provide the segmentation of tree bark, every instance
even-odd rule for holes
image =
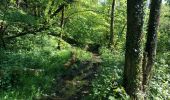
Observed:
[[[156,56],[157,40],[157,31],[159,23],[160,13],[161,4],[162,0],[152,0],[151,2],[151,6],[149,20],[148,25],[147,36],[147,40],[145,46],[144,56],[143,61],[143,91],[145,92],[147,88],[148,83],[149,81],[153,66],[154,66],[155,56]]]
[[[142,55],[142,39],[143,31],[142,33],[143,25],[143,19],[144,11],[143,9],[144,5],[144,1],[142,0],[127,0],[127,27],[126,44],[125,58],[124,75],[124,87],[127,93],[128,94],[129,94],[132,100],[141,100],[145,97],[142,94]]]
[[[113,44],[114,34],[114,19],[115,5],[115,0],[113,0],[112,3],[111,14],[110,19],[111,17],[110,27],[110,31],[109,44],[108,46],[110,49]]]

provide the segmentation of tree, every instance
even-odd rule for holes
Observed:
[[[127,26],[126,43],[125,59],[124,76],[124,87],[127,93],[130,95],[131,99],[142,99],[143,97],[142,95],[141,97],[142,85],[142,36],[143,22],[143,18],[144,12],[143,14],[144,1],[142,0],[127,0]]]
[[[154,63],[156,54],[157,42],[157,31],[159,23],[160,13],[161,4],[162,0],[152,0],[151,4],[150,15],[148,25],[147,36],[147,40],[145,46],[144,56],[143,61],[143,87],[144,85],[143,90],[145,91],[150,77]]]
[[[4,25],[4,22],[0,22],[0,37],[1,43],[3,48],[6,49],[6,44],[4,39],[3,39],[5,31],[6,31],[7,26]]]
[[[114,18],[115,4],[115,0],[113,0],[112,3],[111,14],[110,19],[111,17],[110,28],[110,33],[109,42],[109,46],[108,46],[110,49],[111,45],[113,45],[114,31]]]
[[[61,14],[60,27],[61,28],[60,37],[62,39],[63,32],[64,24],[64,12],[65,8],[63,8]],[[61,40],[59,40],[58,45],[57,49],[58,47],[59,51],[61,48],[60,44],[61,46]]]

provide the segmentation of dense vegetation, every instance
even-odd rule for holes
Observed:
[[[0,100],[79,100],[83,99],[88,100],[137,100],[143,99],[150,100],[170,100],[170,15],[170,1],[154,0],[135,0],[53,0],[1,0],[0,3]]]

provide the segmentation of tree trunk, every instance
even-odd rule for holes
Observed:
[[[19,7],[19,0],[16,0],[16,6]]]
[[[111,14],[110,19],[111,17],[110,27],[110,31],[109,44],[108,46],[110,49],[113,44],[114,32],[114,14],[115,8],[114,10],[115,6],[115,0],[113,0],[112,3]]]
[[[143,63],[143,88],[144,92],[146,91],[149,79],[150,79],[150,77],[154,63],[156,54],[157,42],[157,31],[159,23],[160,13],[161,4],[162,0],[152,0],[151,5],[150,15],[148,25],[147,36],[147,40],[145,46],[144,56]]]
[[[61,28],[60,37],[62,39],[63,32],[64,24],[64,14],[65,6],[62,10],[61,14],[60,27]],[[60,51],[61,47],[61,40],[59,38],[58,47],[57,47]]]
[[[28,8],[28,1],[26,0],[24,0],[25,6],[26,11]]]
[[[144,11],[143,13],[144,1],[142,0],[127,0],[127,27],[126,44],[125,60],[124,75],[124,87],[126,91],[130,96],[132,100],[141,100],[145,97],[142,94],[142,55],[142,39],[143,19]]]
[[[2,45],[3,48],[6,49],[6,45],[5,41],[3,37],[4,37],[4,33],[7,27],[6,25],[6,28],[3,24],[3,22],[1,22],[0,25],[0,38]],[[0,45],[0,47],[1,47],[1,46]]]

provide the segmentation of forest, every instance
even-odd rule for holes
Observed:
[[[0,0],[0,100],[170,100],[170,0]]]

